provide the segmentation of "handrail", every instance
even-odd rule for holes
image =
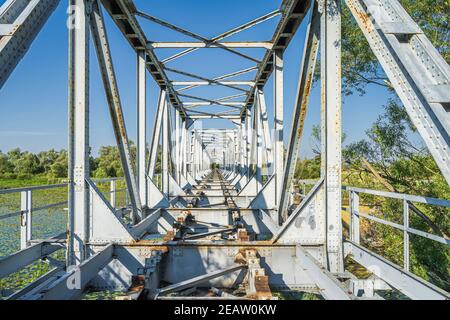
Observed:
[[[410,210],[413,202],[450,208],[450,201],[436,198],[396,193],[355,187],[343,186],[342,189],[349,192],[349,208],[342,208],[342,210],[350,213],[350,240],[358,244],[360,243],[360,217],[403,231],[403,270],[410,271],[410,260],[409,247],[410,241],[409,236],[412,234],[438,242],[448,246],[450,245],[450,240],[445,237],[439,236],[423,231],[415,229],[410,227]],[[360,210],[360,194],[368,194],[393,199],[402,200],[403,210],[403,223],[401,224],[392,222],[361,211]]]
[[[438,242],[448,245],[450,245],[450,240],[443,237],[437,236],[423,231],[408,227],[404,228],[406,227],[404,225],[385,220],[369,214],[361,212],[357,212],[359,213],[353,213],[361,217],[389,226],[393,227],[399,230],[406,231],[413,234]],[[351,210],[347,208],[343,207],[341,210],[346,212],[351,213]]]
[[[347,186],[343,186],[342,189],[348,191],[352,191],[360,193],[369,194],[389,198],[403,200],[425,204],[440,206],[446,207],[450,207],[450,201],[448,200],[441,199],[429,197],[405,194],[401,193],[391,192],[376,190],[362,188]]]
[[[24,187],[18,188],[4,189],[0,189],[0,195],[5,194],[17,193],[21,192],[30,191],[42,190],[58,188],[64,187],[68,185],[68,183],[63,183],[61,184],[44,185],[36,186]]]
[[[65,182],[66,183],[55,184],[45,185],[33,186],[16,188],[4,189],[0,189],[0,195],[6,194],[17,193],[27,191],[47,190],[49,189],[60,188],[68,186],[69,183]],[[93,180],[96,183],[104,183],[114,181],[119,181],[125,179],[121,177],[116,177],[114,178],[97,179]]]
[[[0,220],[6,219],[19,216],[20,218],[20,233],[21,249],[25,249],[29,244],[32,239],[32,214],[35,212],[45,210],[51,208],[63,206],[68,204],[68,200],[49,204],[38,207],[33,207],[33,203],[32,199],[33,195],[33,191],[46,190],[68,187],[69,183],[65,183],[25,187],[6,189],[0,189],[0,195],[19,193],[21,194],[20,205],[21,206],[20,211],[4,213],[0,215]],[[125,179],[120,177],[115,178],[110,178],[91,180],[95,183],[105,183],[109,182],[111,185],[110,190],[105,192],[111,195],[111,205],[115,208],[115,196],[117,192],[127,191],[127,188],[116,189],[116,182]],[[128,199],[126,199],[126,203],[128,203]]]

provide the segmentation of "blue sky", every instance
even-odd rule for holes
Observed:
[[[0,149],[4,152],[17,147],[35,152],[52,148],[61,149],[67,147],[67,41],[66,14],[67,2],[63,0],[37,38],[28,53],[15,70],[0,92]],[[254,1],[230,0],[225,1],[187,0],[162,1],[158,0],[137,0],[136,4],[143,11],[208,38],[214,36],[278,8],[280,1],[260,0],[256,6]],[[108,17],[106,21],[129,137],[136,141],[136,88],[135,84],[136,68],[136,57],[131,48]],[[347,143],[364,138],[366,129],[375,121],[388,97],[388,93],[382,88],[370,87],[365,97],[354,96],[345,98],[343,109],[343,128],[347,135]],[[211,78],[252,66],[251,62],[219,49],[203,49],[173,62],[167,66]],[[100,146],[114,144],[114,137],[102,84],[99,74],[94,48],[91,48],[91,96],[90,105],[91,125],[90,140],[95,154]],[[285,117],[285,139],[287,143],[290,129],[305,31],[305,22],[285,53],[285,95],[284,99]],[[311,156],[311,128],[320,121],[320,88],[316,86],[313,91],[302,142],[301,157]],[[279,19],[275,18],[252,29],[231,37],[226,41],[247,41],[270,40]],[[150,41],[196,41],[147,21],[140,20]],[[153,114],[157,104],[158,89],[152,78],[148,75],[148,128],[150,133],[153,125]],[[203,88],[192,90],[189,94],[217,98],[237,93],[229,88],[212,87],[207,91]],[[270,121],[273,122],[273,83],[271,79],[266,86],[265,91]],[[225,120],[204,121],[204,127],[231,127]],[[248,49],[241,51],[260,59],[264,52],[258,49]],[[156,52],[160,58],[166,58],[177,51],[169,49],[161,49]],[[168,74],[175,80],[183,80],[188,78]]]

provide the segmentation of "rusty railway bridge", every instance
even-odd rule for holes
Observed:
[[[67,233],[47,239],[32,239],[32,213],[43,208],[32,207],[32,195],[35,190],[56,188],[60,185],[0,190],[0,194],[21,193],[21,211],[15,213],[21,220],[21,250],[0,260],[0,277],[5,277],[40,259],[53,265],[50,271],[12,295],[8,299],[78,299],[88,289],[122,291],[131,299],[274,299],[273,291],[295,290],[315,293],[326,299],[380,299],[379,290],[395,290],[412,299],[449,299],[449,293],[411,273],[409,259],[410,234],[445,244],[448,251],[449,239],[443,234],[420,231],[409,226],[409,214],[419,211],[413,203],[450,207],[449,200],[341,186],[341,0],[283,0],[279,9],[209,39],[141,11],[132,0],[69,0],[69,19],[75,24],[69,31],[69,120],[69,175],[67,204],[69,220]],[[446,180],[450,182],[450,100],[449,67],[418,26],[396,0],[347,0],[345,1]],[[111,194],[103,193],[89,174],[89,62],[91,46],[95,50],[122,164],[129,202],[125,208],[115,206],[115,180],[111,180]],[[0,9],[0,89],[4,84],[60,2],[56,0],[7,0]],[[291,188],[316,65],[320,61],[321,86],[321,177],[298,204],[293,204]],[[130,147],[105,22],[105,14],[110,16],[137,56],[137,90],[138,134],[136,170],[131,158]],[[284,156],[283,133],[283,54],[302,23],[307,25],[306,35],[287,151]],[[213,78],[209,78],[172,68],[170,62],[196,51],[211,48],[225,50],[252,63],[252,67]],[[404,237],[404,265],[399,266],[364,247],[360,241],[360,219],[367,219],[400,230]],[[360,210],[359,198],[363,193],[403,201],[403,225],[387,221]],[[280,19],[271,40],[227,42],[226,38],[274,18]],[[153,42],[140,25],[144,19],[192,38],[192,42]],[[146,132],[147,72],[161,89],[152,135]],[[219,86],[237,91],[235,95],[214,99],[189,94],[189,89]],[[347,255],[372,272],[370,278],[360,279],[345,269],[344,260]],[[233,129],[203,129],[194,125],[203,119],[225,119],[233,123]],[[274,82],[273,123],[269,124],[264,90],[270,76]],[[350,219],[349,238],[342,237],[342,197],[348,194]],[[179,53],[160,61],[154,52],[161,48],[179,48]],[[66,264],[56,264],[48,257],[57,250],[66,250]],[[262,61],[242,52],[242,48],[263,48],[265,52]],[[158,153],[161,157],[161,175],[155,173]],[[168,73],[190,79],[183,81],[169,79]],[[220,112],[207,111],[213,106],[223,108]]]

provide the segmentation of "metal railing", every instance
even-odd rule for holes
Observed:
[[[349,208],[341,208],[345,211],[350,213],[350,240],[360,245],[360,217],[403,231],[403,269],[410,272],[410,256],[409,251],[410,241],[409,236],[412,234],[438,242],[446,245],[450,245],[450,240],[446,238],[416,229],[410,227],[410,209],[412,202],[443,207],[450,208],[450,201],[442,199],[421,196],[402,194],[398,193],[375,190],[345,186],[343,186],[343,190],[349,192]],[[403,224],[393,222],[382,219],[370,214],[361,212],[360,207],[360,194],[365,194],[384,197],[384,198],[402,200],[403,216]]]
[[[342,190],[348,192],[349,208],[342,207],[342,210],[350,214],[350,223],[349,230],[350,240],[359,245],[361,240],[360,227],[360,217],[388,226],[392,227],[403,232],[403,269],[410,272],[410,258],[409,249],[410,241],[409,236],[412,234],[441,243],[446,245],[450,245],[450,239],[423,231],[409,227],[410,219],[409,214],[411,209],[418,211],[412,202],[428,205],[432,205],[446,208],[450,208],[450,201],[442,199],[392,192],[352,187],[343,185]],[[403,224],[388,221],[367,213],[361,212],[360,207],[360,194],[363,194],[382,197],[390,199],[402,200]],[[295,182],[303,192],[299,194],[303,198],[305,193],[306,186],[314,184],[316,180],[299,180]]]
[[[125,191],[125,208],[128,208],[129,204],[129,198],[128,191],[127,187],[118,189],[116,187],[116,182],[118,181],[122,181],[125,179],[123,178],[106,178],[104,179],[98,179],[92,180],[96,185],[100,183],[110,183],[110,188],[108,192],[105,192],[110,195],[110,203],[113,208],[116,208],[116,195],[118,192]]]
[[[0,215],[0,220],[18,216],[20,217],[20,249],[22,250],[28,247],[28,246],[32,240],[32,217],[33,213],[40,211],[63,206],[67,205],[68,201],[57,202],[37,207],[33,207],[33,192],[37,191],[57,189],[67,187],[68,183],[57,184],[36,186],[6,189],[0,189],[0,195],[13,194],[20,193],[20,211],[10,212]],[[110,183],[110,190],[106,193],[110,194],[110,202],[113,208],[116,208],[116,194],[121,191],[125,191],[126,196],[125,203],[125,207],[128,207],[129,202],[127,188],[116,189],[116,182],[122,180],[123,178],[109,178],[105,179],[101,179],[93,180],[96,184],[101,183]]]
[[[446,245],[450,245],[450,240],[446,237],[433,234],[410,227],[410,216],[409,214],[411,209],[417,211],[418,209],[414,206],[413,202],[427,205],[432,205],[441,207],[450,208],[450,201],[436,198],[376,190],[347,186],[342,186],[342,190],[348,192],[349,208],[342,207],[342,210],[350,214],[350,221],[349,232],[350,240],[355,243],[360,244],[361,237],[360,232],[360,217],[403,231],[403,269],[410,272],[410,256],[409,252],[410,240],[410,234],[412,234],[441,243]],[[360,194],[364,194],[398,200],[402,200],[403,224],[392,222],[360,211]],[[303,198],[306,193],[307,186],[316,184],[316,180],[298,180],[296,183],[301,191],[299,195]],[[343,198],[346,196],[343,193]]]

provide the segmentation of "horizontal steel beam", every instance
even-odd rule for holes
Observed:
[[[232,227],[234,228],[229,228],[220,230],[202,233],[194,234],[185,236],[183,239],[184,240],[191,240],[198,239],[214,235],[236,231],[236,228]]]
[[[435,198],[399,193],[384,191],[361,188],[354,187],[344,186],[343,185],[342,189],[348,191],[353,191],[359,193],[369,194],[377,196],[380,196],[388,198],[403,200],[419,203],[446,207],[450,207],[450,200],[447,200]]]
[[[179,283],[168,286],[163,288],[158,291],[158,296],[175,292],[179,291],[199,285],[209,281],[210,280],[220,277],[233,272],[241,270],[248,267],[245,265],[236,265],[226,269],[219,270],[186,280]]]
[[[242,106],[245,104],[242,102],[229,102],[221,103],[218,101],[204,101],[200,102],[194,101],[189,101],[187,102],[183,102],[183,105],[187,106],[185,107],[191,106],[189,107],[196,106],[206,106],[217,105],[221,106],[230,107]],[[205,100],[207,99],[203,99],[201,100]]]
[[[189,115],[190,118],[195,120],[208,119],[212,119],[216,118],[219,119],[232,120],[236,120],[240,119],[240,115],[231,116],[229,115],[221,116],[213,115],[209,115],[197,114],[195,115]]]
[[[256,84],[252,81],[217,81],[213,82],[205,81],[172,81],[172,85],[175,86],[188,86],[192,85],[199,86],[220,85],[224,84],[225,85],[238,85],[253,86]]]
[[[210,80],[205,78],[199,79],[210,83],[212,84],[210,85],[216,84],[221,85],[225,85],[219,83],[224,81],[221,80],[232,78],[241,75],[245,74],[258,70],[258,67],[254,66],[256,67],[252,67],[237,71],[231,73],[216,77]],[[179,92],[189,90],[199,86],[197,85],[190,85],[185,87],[184,87],[177,90]],[[191,50],[195,50],[197,49],[193,49]]]
[[[236,34],[253,27],[263,22],[271,19],[277,16],[281,13],[281,10],[276,10],[269,13],[230,30],[215,37],[214,37],[208,41],[213,42],[219,41]],[[176,59],[186,55],[199,49],[197,48],[190,48],[163,60],[162,63],[165,64]]]
[[[194,42],[150,42],[147,44],[147,48],[157,49],[158,48],[257,48],[272,49],[273,45],[271,42],[265,41],[267,42],[220,42],[216,43]]]
[[[51,254],[56,251],[64,248],[64,243],[57,243],[66,234],[61,234],[60,236],[39,242],[25,249],[19,251],[1,259],[0,260],[0,278],[4,277],[19,270],[35,261],[43,258]]]

